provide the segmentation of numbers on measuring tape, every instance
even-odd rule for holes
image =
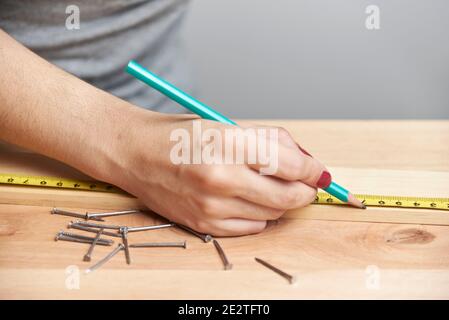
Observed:
[[[76,180],[52,177],[36,176],[17,175],[9,173],[0,173],[0,184],[9,184],[40,187],[49,187],[65,189],[73,189],[100,192],[112,192],[125,193],[122,190],[112,185],[99,181],[90,181]],[[359,194],[354,194],[356,198],[360,199],[362,203],[368,206],[387,207],[392,207],[430,209],[449,210],[449,198],[420,197],[389,195]],[[315,204],[344,205],[346,203],[324,192],[318,192],[314,201]]]

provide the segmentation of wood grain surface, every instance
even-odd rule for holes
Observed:
[[[225,272],[213,245],[175,228],[130,234],[130,243],[153,241],[174,241],[187,240],[187,249],[171,248],[131,249],[132,264],[128,266],[122,251],[102,268],[90,274],[84,274],[84,270],[92,264],[81,260],[89,245],[58,241],[54,241],[55,232],[65,228],[71,217],[50,215],[51,206],[35,206],[0,204],[0,299],[71,298],[75,299],[106,298],[141,299],[156,298],[186,299],[209,298],[259,299],[330,298],[428,298],[449,299],[449,226],[391,223],[325,221],[304,219],[296,212],[290,212],[258,235],[218,239],[235,268]],[[419,195],[446,194],[449,152],[446,147],[449,137],[449,122],[415,121],[336,121],[332,122],[300,121],[272,121],[266,123],[286,126],[308,150],[334,169],[336,181],[350,185],[353,192],[388,190],[396,190]],[[28,162],[16,161],[18,151],[3,147],[0,151],[2,168],[23,173],[44,172],[51,174],[73,174],[66,167],[50,160],[38,161],[40,168],[29,168]],[[132,226],[161,223],[163,220],[155,215],[147,213],[128,216],[109,218],[108,222]],[[254,261],[254,257],[259,257],[296,276],[298,281],[297,285],[289,285],[287,281]],[[338,207],[314,206],[302,211],[315,210],[324,216],[330,212],[348,216],[360,210]],[[403,209],[369,208],[385,216],[403,215]],[[95,247],[92,263],[96,262],[114,247]],[[401,179],[415,173],[415,178],[405,185]],[[90,208],[66,208],[84,212]],[[25,158],[41,157],[27,153]],[[112,238],[117,244],[120,239]],[[356,151],[354,145],[361,146]],[[327,129],[330,123],[333,129]]]

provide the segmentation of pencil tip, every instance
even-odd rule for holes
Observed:
[[[361,202],[361,201],[354,197],[354,195],[350,194],[349,193],[348,200],[348,204],[349,204],[355,207],[362,209],[366,209],[366,205]]]

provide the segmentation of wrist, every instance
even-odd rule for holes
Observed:
[[[154,128],[157,123],[157,113],[152,112],[127,103],[117,108],[115,114],[110,114],[106,126],[109,131],[105,131],[106,134],[99,139],[97,148],[102,160],[98,162],[95,169],[96,179],[116,185],[127,190],[132,190],[130,182],[135,174],[135,170],[142,161],[138,159],[142,153],[144,148],[151,148],[152,143],[151,139],[156,139],[154,132]],[[145,137],[145,141],[141,140]]]
[[[85,127],[86,132],[84,141],[79,147],[79,155],[76,162],[75,167],[97,180],[113,184],[117,184],[123,171],[128,167],[128,150],[133,148],[131,135],[134,126],[136,115],[140,110],[131,104],[114,97],[114,99],[106,99],[105,103],[97,106],[95,118],[91,125]]]

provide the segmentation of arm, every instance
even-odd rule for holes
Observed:
[[[0,139],[21,146],[64,162],[96,178],[101,178],[114,167],[114,159],[109,159],[108,154],[116,152],[113,141],[120,138],[126,118],[141,112],[138,108],[96,88],[65,72],[36,55],[0,30]],[[92,161],[93,154],[97,161]]]
[[[175,165],[170,160],[170,151],[174,145],[170,142],[170,135],[175,129],[183,128],[191,133],[193,115],[164,115],[139,108],[94,87],[52,65],[30,51],[0,30],[0,139],[29,149],[66,163],[96,179],[114,184],[138,197],[151,209],[171,220],[188,226],[201,232],[206,232],[216,235],[238,235],[259,232],[265,228],[267,220],[277,219],[288,209],[304,206],[314,200],[316,187],[321,181],[325,167],[316,160],[300,151],[287,132],[281,130],[279,138],[279,168],[273,176],[263,176],[257,173],[258,164],[228,165]],[[200,120],[204,131],[210,127],[223,133],[228,126],[212,121]]]

